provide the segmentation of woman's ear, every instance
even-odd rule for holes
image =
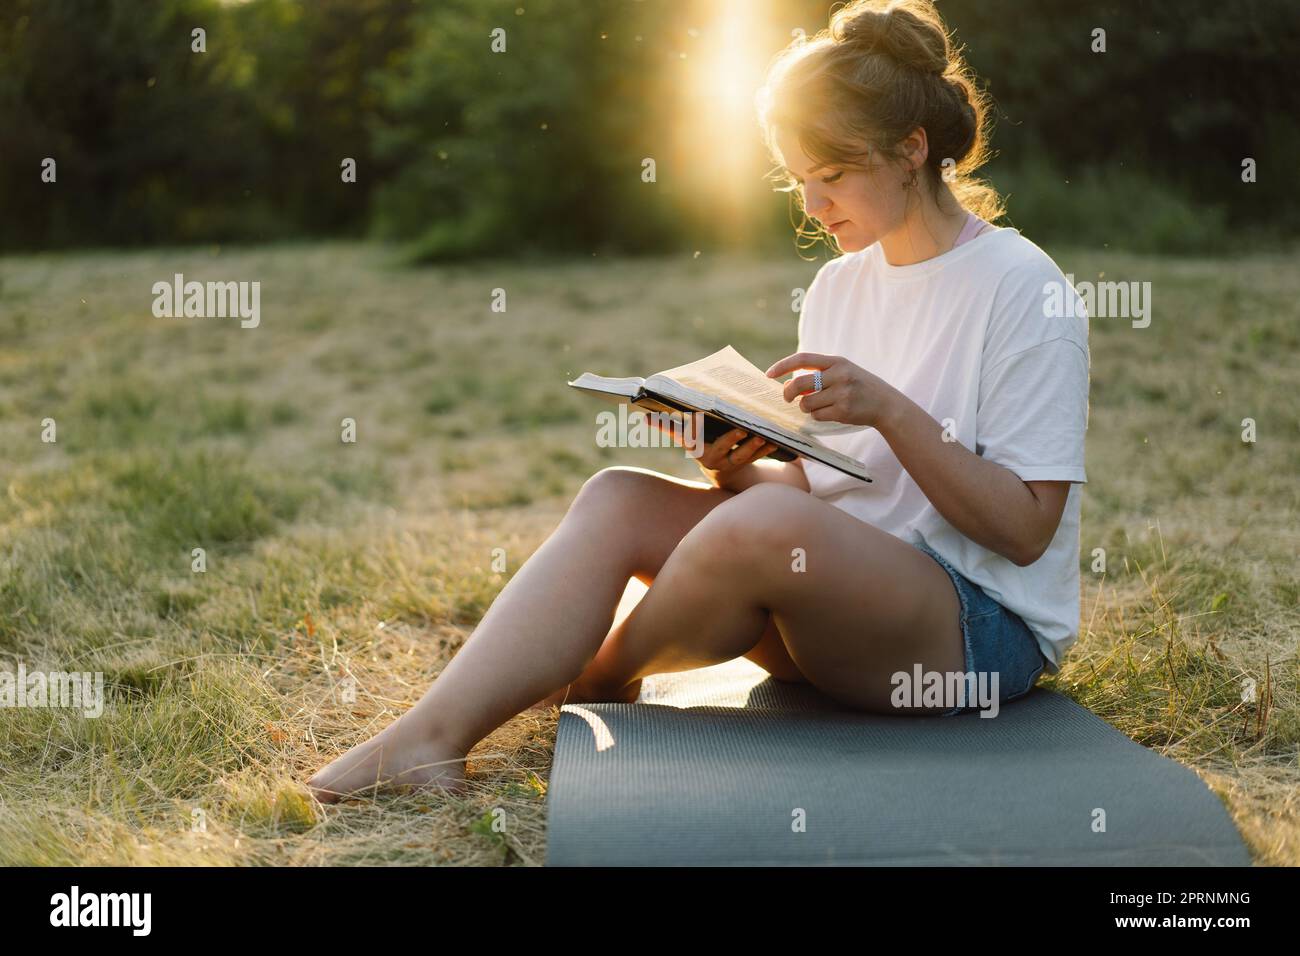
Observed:
[[[928,157],[928,138],[924,128],[918,126],[899,142],[899,146],[908,170],[920,170],[924,165]]]

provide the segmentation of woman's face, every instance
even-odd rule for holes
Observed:
[[[805,210],[809,216],[816,219],[834,235],[840,248],[847,254],[866,248],[903,225],[908,191],[901,187],[906,176],[893,167],[873,159],[871,171],[840,169],[832,166],[813,169],[815,162],[804,153],[797,139],[777,128],[776,143],[787,169],[801,184]]]

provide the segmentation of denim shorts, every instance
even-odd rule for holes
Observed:
[[[1033,634],[1022,618],[993,599],[924,543],[915,546],[931,557],[947,572],[958,594],[961,607],[961,628],[965,649],[965,665],[967,674],[998,674],[998,703],[1024,696],[1033,688],[1047,663]],[[976,701],[944,712],[941,716],[953,716],[967,710],[981,709]]]

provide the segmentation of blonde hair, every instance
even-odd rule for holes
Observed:
[[[778,127],[794,134],[805,153],[817,163],[844,169],[867,169],[867,154],[873,150],[893,160],[902,160],[900,141],[918,127],[925,128],[929,149],[922,173],[937,202],[947,167],[956,174],[948,184],[954,198],[965,209],[991,222],[1006,214],[1004,204],[994,188],[972,174],[990,158],[987,145],[990,104],[930,0],[855,0],[832,14],[828,27],[807,40],[796,40],[776,55],[755,101],[765,143],[773,161],[784,167],[774,136]],[[796,236],[833,238],[820,225],[810,233],[803,228],[809,221],[797,181],[781,167],[774,180],[786,183],[782,191],[796,193],[803,220]]]

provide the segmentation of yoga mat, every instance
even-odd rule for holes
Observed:
[[[1061,694],[1039,688],[1003,706],[995,719],[969,713],[950,718],[874,716],[843,708],[808,685],[781,684],[742,658],[712,667],[645,678],[637,703],[566,704],[561,710],[549,789],[547,866],[733,865],[1250,865],[1249,853],[1219,799],[1190,770],[1143,747]],[[1094,832],[1095,809],[1104,810],[1105,832]]]

